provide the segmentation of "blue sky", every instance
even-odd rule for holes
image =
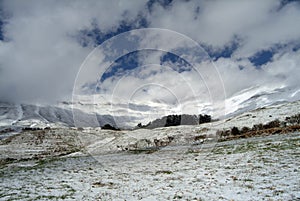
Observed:
[[[81,65],[85,59],[94,48],[113,37],[130,30],[142,28],[160,28],[175,31],[197,42],[210,57],[220,72],[223,79],[227,94],[230,96],[252,86],[277,87],[288,87],[297,88],[298,84],[295,80],[298,75],[299,69],[298,57],[300,44],[300,29],[297,25],[300,20],[300,2],[295,0],[264,0],[242,1],[234,0],[224,1],[220,0],[212,1],[173,1],[169,0],[133,1],[120,0],[108,1],[92,1],[86,2],[78,0],[72,2],[66,1],[42,1],[33,0],[26,2],[11,0],[5,0],[1,2],[0,17],[0,77],[0,99],[37,100],[54,100],[71,97],[74,81]],[[186,61],[170,53],[142,50],[125,55],[117,60],[103,76],[98,78],[102,83],[109,78],[117,78],[129,76],[126,72],[137,70],[143,62],[141,58],[160,65],[170,65],[179,74],[186,75],[188,70]],[[234,84],[231,80],[234,76],[238,77],[239,85]],[[152,74],[154,81],[156,76],[161,76],[164,71]],[[104,83],[105,91],[110,91],[110,84]],[[173,80],[169,78],[165,82]]]
[[[4,21],[3,17],[4,18],[3,14],[4,16],[3,11],[4,10],[0,9],[0,40],[1,40],[5,39],[3,37],[3,28],[4,24],[3,26]]]
[[[3,37],[2,26],[3,28],[3,23],[4,22],[0,21],[0,40],[1,40],[5,39]]]
[[[107,33],[103,33],[97,24],[93,24],[92,29],[85,29],[80,31],[79,42],[84,46],[88,45],[86,40],[92,38],[94,46],[100,45],[102,42],[112,37],[124,32],[129,31],[133,29],[140,28],[145,28],[149,27],[149,23],[144,15],[140,15],[135,19],[129,23],[125,21],[120,23],[119,27],[115,30],[111,32]],[[238,49],[239,43],[243,41],[235,38],[230,42],[230,43],[219,49],[215,50],[209,46],[209,44],[202,43],[201,41],[198,41],[207,52],[212,59],[212,60],[216,60],[220,58],[230,58],[234,52],[234,51]],[[256,52],[248,57],[249,61],[256,67],[259,68],[263,65],[271,61],[276,49],[272,48],[268,49],[268,48]],[[151,13],[154,6],[158,5],[167,10],[172,4],[172,0],[152,0],[147,3],[146,10]],[[123,63],[121,58],[117,65],[121,68],[128,68],[129,70],[133,68],[133,66],[137,67],[138,63],[132,59],[130,63]],[[281,9],[287,5],[291,3],[297,3],[297,0],[281,0],[278,9]],[[170,55],[163,56],[162,61],[167,60],[172,60],[171,53]],[[116,71],[117,67],[115,67],[114,70],[107,74],[105,74],[105,77],[100,79],[105,79],[108,75],[113,76],[113,73]],[[293,48],[296,48],[293,50],[297,50],[299,45],[295,43]],[[200,10],[198,6],[196,10]]]

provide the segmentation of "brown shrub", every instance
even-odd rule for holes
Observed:
[[[249,132],[251,129],[249,127],[245,127],[245,125],[241,130],[242,135],[243,134]]]
[[[239,135],[240,133],[239,129],[237,127],[233,127],[231,130],[231,134],[235,136],[235,135]]]
[[[252,130],[252,131],[256,131],[263,130],[264,129],[263,124],[259,123],[261,124],[257,124],[253,125]]]
[[[277,118],[276,120],[271,121],[264,125],[263,128],[266,129],[280,127],[280,122]]]

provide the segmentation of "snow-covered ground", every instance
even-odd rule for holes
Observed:
[[[300,152],[300,137],[298,132],[294,134],[280,135],[243,139],[215,144],[213,149],[207,149],[200,146],[171,146],[150,154],[119,153],[76,157],[69,157],[48,161],[41,161],[34,166],[31,161],[13,164],[1,169],[0,200],[300,200],[299,160]]]
[[[86,127],[82,130],[74,128],[62,127],[49,130],[33,131],[26,131],[19,135],[15,132],[11,135],[5,132],[0,134],[1,143],[0,150],[1,155],[0,160],[6,157],[13,158],[21,152],[29,158],[32,157],[31,150],[40,150],[41,153],[50,153],[51,148],[56,147],[59,151],[63,146],[64,150],[68,144],[71,150],[84,147],[84,152],[88,153],[92,155],[99,154],[104,154],[118,151],[126,149],[152,147],[156,146],[155,141],[158,140],[162,143],[166,143],[170,145],[181,145],[197,143],[194,137],[205,136],[207,142],[216,143],[219,136],[215,136],[218,130],[230,129],[234,126],[241,128],[246,126],[251,128],[254,124],[262,123],[266,123],[276,119],[283,121],[287,116],[291,116],[299,113],[300,101],[282,104],[259,109],[226,119],[209,123],[191,126],[182,126],[158,128],[151,130],[146,129],[117,131],[102,130],[99,128]],[[3,140],[13,135],[17,136],[11,138],[8,144]]]
[[[5,136],[8,133],[1,133],[0,146],[0,200],[130,200],[300,200],[299,158],[300,154],[300,133],[294,133],[250,138],[219,142],[216,130],[229,129],[235,126],[240,128],[246,126],[251,127],[255,124],[266,123],[275,119],[283,120],[287,117],[299,113],[300,101],[289,103],[284,103],[263,108],[218,121],[199,125],[157,128],[152,130],[141,129],[137,130],[111,131],[93,127],[77,128],[60,127],[42,130],[27,130],[17,134]],[[16,110],[8,110],[3,115],[15,116],[19,118],[21,113],[17,106]],[[22,116],[30,114],[34,116],[39,112],[30,113],[29,106],[23,108]],[[57,115],[54,110],[45,110],[51,112],[53,117]],[[162,144],[157,150],[156,143]],[[201,140],[205,135],[205,142]],[[195,139],[200,137],[200,142]]]

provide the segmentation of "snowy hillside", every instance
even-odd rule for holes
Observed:
[[[225,100],[226,106],[226,116],[232,116],[256,109],[258,108],[290,102],[294,102],[300,99],[300,94],[298,89],[290,89],[286,87],[276,88],[269,88],[258,86],[254,87],[251,87],[237,93],[230,97]]]
[[[118,116],[113,117],[108,114],[101,115],[103,114],[94,112],[86,113],[91,111],[88,110],[89,106],[87,105],[81,110],[74,108],[73,111],[71,106],[61,103],[55,106],[43,105],[16,104],[5,103],[0,103],[0,127],[6,127],[10,126],[21,127],[42,127],[40,128],[49,127],[72,127],[76,126],[87,127],[97,127],[102,126],[106,124],[115,125],[115,120],[124,119],[130,119],[128,117]],[[80,123],[80,125],[74,125],[73,112],[77,114],[76,118]],[[90,121],[88,120],[95,118],[98,121]]]
[[[0,103],[0,127],[7,126],[48,127],[46,126],[55,127],[69,126],[84,127],[97,127],[109,124],[121,128],[132,128],[141,123],[144,125],[156,119],[172,114],[188,114],[192,115],[205,114],[211,115],[213,119],[231,117],[263,107],[288,103],[285,100],[295,101],[299,99],[299,92],[292,93],[285,89],[281,91],[269,89],[262,89],[258,87],[252,87],[232,96],[224,101],[223,106],[214,108],[208,103],[196,103],[195,100],[190,100],[182,105],[176,107],[160,102],[146,102],[130,101],[104,95],[86,95],[74,96],[73,102],[60,102],[55,105],[47,105],[39,104],[35,105],[25,104]],[[220,111],[213,111],[218,109]]]
[[[258,109],[227,119],[199,125],[191,125],[129,131],[120,131],[102,130],[98,128],[50,128],[42,130],[24,130],[20,134],[1,139],[0,148],[0,177],[2,181],[0,185],[0,199],[43,200],[55,199],[60,200],[179,200],[262,200],[270,198],[277,200],[300,200],[299,187],[299,132],[258,136],[243,139],[239,138],[232,140],[219,142],[216,130],[231,129],[234,125],[240,128],[246,126],[250,127],[259,123],[266,123],[276,119],[283,121],[288,117],[299,113],[300,101]]]
[[[13,158],[12,155],[16,155],[15,150],[18,152],[23,148],[19,145],[23,143],[23,136],[28,136],[28,142],[38,142],[36,143],[25,144],[22,153],[26,155],[28,150],[28,158],[33,157],[31,150],[39,150],[36,154],[40,152],[44,153],[48,153],[48,147],[50,150],[54,147],[58,146],[58,151],[60,148],[60,144],[64,147],[65,143],[69,144],[70,135],[73,142],[72,147],[79,147],[83,148],[83,152],[94,155],[137,149],[151,148],[159,146],[164,146],[168,145],[173,146],[192,144],[203,144],[205,139],[205,144],[217,143],[220,137],[217,134],[218,131],[230,130],[234,127],[240,128],[247,127],[251,128],[256,124],[266,124],[277,119],[283,122],[288,117],[299,114],[300,101],[290,103],[284,103],[280,105],[272,106],[258,109],[248,112],[226,119],[198,125],[186,125],[166,127],[151,129],[144,129],[116,131],[106,130],[102,130],[98,128],[89,127],[79,128],[58,127],[54,129],[50,128],[42,130],[26,130],[14,137],[9,138],[5,131],[1,132],[1,138],[6,139],[11,139],[10,141],[14,142],[18,148],[9,149],[3,156]],[[53,136],[59,136],[60,141],[57,146],[55,139],[53,142]],[[43,139],[41,142],[38,140],[41,136]],[[22,110],[26,113],[28,110]],[[31,114],[36,115],[37,113]]]

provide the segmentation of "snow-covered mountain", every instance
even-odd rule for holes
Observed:
[[[245,112],[264,107],[283,103],[292,102],[300,100],[300,90],[295,88],[281,87],[283,88],[270,88],[258,86],[254,86],[239,92],[230,97],[225,100],[226,108],[226,117],[244,113]]]
[[[194,115],[203,114],[207,114],[211,115],[213,119],[225,119],[229,117],[233,117],[258,108],[295,101],[300,99],[300,95],[299,90],[290,90],[285,88],[279,89],[263,89],[260,87],[251,87],[233,95],[225,100],[221,101],[221,107],[214,107],[209,103],[200,103],[193,100],[188,100],[179,106],[169,105],[163,102],[141,102],[125,100],[118,98],[105,95],[82,95],[73,99],[73,101],[66,101],[60,102],[54,105],[38,104],[17,104],[0,102],[0,127],[14,126],[19,127],[74,127],[98,127],[107,124],[121,128],[132,128],[141,123],[144,125],[156,119],[172,114],[189,114]]]
[[[85,127],[98,127],[103,125],[108,124],[115,126],[115,119],[122,118],[127,118],[125,117],[113,117],[110,115],[104,115],[88,113],[84,111],[74,108],[74,110],[65,106],[66,103],[61,103],[55,106],[43,105],[18,104],[4,103],[0,103],[0,127],[10,126],[21,127],[72,127],[76,126],[74,122],[73,116],[73,112],[76,112],[77,116],[76,115],[77,121],[81,122],[80,126]],[[97,120],[97,122],[92,122],[88,120],[95,117]]]

